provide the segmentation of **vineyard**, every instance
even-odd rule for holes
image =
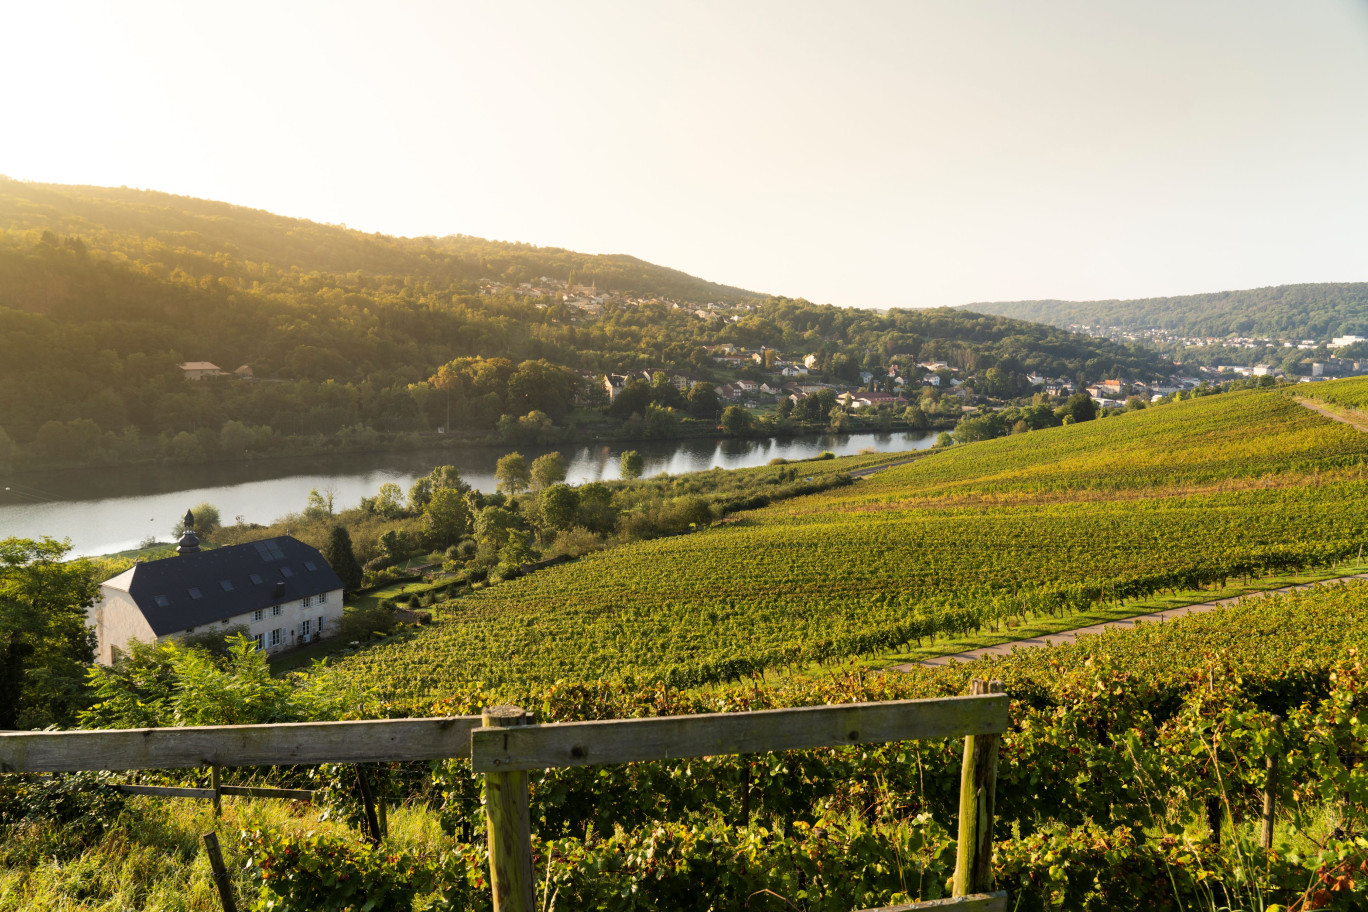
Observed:
[[[819,680],[691,692],[615,684],[557,685],[508,694],[546,721],[639,717],[963,694],[969,676],[991,675],[1005,680],[1013,706],[998,765],[995,877],[1021,911],[1286,907],[1300,912],[1362,908],[1368,859],[1368,776],[1358,762],[1368,750],[1368,728],[1360,721],[1368,700],[1368,584],[1355,583],[1265,600],[969,667],[874,676],[835,671]],[[531,805],[539,907],[627,910],[799,909],[836,911],[944,895],[952,866],[961,741],[946,740],[555,770],[531,775]],[[395,829],[379,849],[367,845],[348,824],[358,812],[334,770],[304,781],[298,769],[273,773],[275,784],[323,783],[324,819],[307,807],[267,814],[251,803],[226,808],[223,826],[242,829],[233,846],[236,890],[277,912],[362,909],[489,910],[480,786],[463,761],[372,765],[376,791],[388,798]],[[131,802],[118,818],[89,780],[83,835],[61,839],[41,828],[10,827],[1,841],[0,908],[29,908],[60,872],[84,872],[85,908],[112,910],[115,887],[93,875],[88,858],[105,851],[147,857],[176,845],[158,805]],[[1279,758],[1272,850],[1264,851],[1256,837],[1269,757]],[[428,715],[466,714],[490,703],[493,693],[469,687],[425,708]],[[43,785],[19,786],[9,807],[68,814]],[[196,871],[185,902],[157,907],[208,910],[204,871]],[[161,871],[144,860],[140,877]],[[66,862],[42,864],[35,851]],[[1219,839],[1208,823],[1214,806]]]
[[[1200,398],[1102,420],[943,450],[836,490],[781,503],[705,533],[619,548],[447,603],[436,611],[437,624],[407,639],[358,653],[325,673],[337,681],[371,687],[388,699],[422,703],[476,681],[505,691],[568,681],[623,680],[686,688],[885,651],[1034,616],[1066,615],[1103,601],[1131,599],[1358,557],[1368,533],[1368,484],[1362,477],[1368,437],[1309,412],[1276,392],[1247,391]]]
[[[1368,377],[1361,377],[1332,382],[1301,384],[1294,388],[1295,395],[1324,401],[1332,404],[1359,411],[1368,411]]]

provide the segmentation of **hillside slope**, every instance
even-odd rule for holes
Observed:
[[[468,679],[509,686],[633,677],[686,685],[733,678],[766,668],[897,648],[925,637],[995,625],[1016,614],[1071,611],[1105,598],[1130,597],[1352,556],[1368,535],[1368,485],[1361,477],[1368,436],[1309,412],[1277,392],[1249,391],[1210,396],[1101,420],[938,451],[840,490],[786,502],[706,533],[624,547],[457,600],[439,612],[440,623],[411,642],[371,650],[346,660],[333,672],[402,699],[428,697]]]
[[[1368,283],[1318,283],[1159,298],[1075,302],[1054,300],[973,303],[966,309],[1066,327],[1077,325],[1118,328],[1130,332],[1161,330],[1188,337],[1248,336],[1326,341],[1341,334],[1368,335]]]

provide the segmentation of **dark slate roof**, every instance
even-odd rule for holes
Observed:
[[[108,583],[127,582],[126,589],[158,636],[213,623],[259,609],[343,588],[343,583],[318,550],[288,535],[137,564],[133,569]]]

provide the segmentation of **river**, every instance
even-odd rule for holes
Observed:
[[[484,492],[495,490],[495,462],[512,447],[464,447],[416,452],[319,456],[197,466],[148,466],[75,470],[29,475],[4,482],[0,495],[0,537],[70,539],[73,555],[98,555],[133,548],[152,535],[169,542],[172,527],[188,508],[203,502],[217,506],[224,522],[241,521],[267,523],[287,513],[304,510],[310,489],[333,490],[337,509],[355,506],[362,497],[374,495],[382,483],[394,482],[405,488],[437,464],[454,464],[468,483]],[[650,443],[570,445],[549,448],[519,447],[529,461],[552,448],[565,454],[569,484],[619,478],[618,457],[623,449],[637,449],[645,458],[644,475],[679,474],[717,467],[738,468],[763,465],[773,458],[804,459],[826,451],[849,456],[865,451],[895,452],[928,448],[934,443],[935,433],[869,433],[756,440],[688,440]]]

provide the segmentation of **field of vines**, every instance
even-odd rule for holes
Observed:
[[[1299,384],[1291,390],[1297,396],[1314,399],[1356,410],[1368,412],[1368,377],[1359,377],[1330,382]]]
[[[899,649],[938,636],[975,631],[1017,617],[1065,614],[1107,600],[1134,598],[1357,557],[1368,535],[1368,481],[1362,479],[1368,436],[1309,412],[1275,392],[1250,391],[1210,396],[1092,422],[947,449],[836,490],[783,502],[703,533],[622,547],[447,603],[436,612],[436,624],[404,640],[357,653],[328,672],[396,699],[425,700],[473,681],[506,688],[563,681],[636,680],[685,687],[743,678],[754,672]]]
[[[1078,644],[965,666],[877,676],[836,673],[820,680],[687,693],[658,686],[556,685],[516,696],[545,722],[908,698],[963,693],[970,675],[1002,678],[1012,699],[1011,727],[1002,744],[998,770],[995,876],[1018,910],[1070,910],[1230,908],[1360,909],[1368,897],[1368,770],[1359,763],[1368,748],[1368,665],[1368,583],[1258,600],[1214,613],[1085,639]],[[953,860],[953,825],[959,785],[961,741],[949,740],[551,771],[530,775],[539,903],[565,908],[713,910],[723,908],[840,910],[944,895]],[[405,855],[387,846],[387,863],[353,839],[295,839],[264,828],[244,833],[240,844],[255,860],[257,885],[284,910],[350,907],[326,905],[326,877],[344,871],[436,896],[431,909],[488,909],[478,785],[464,760],[437,766],[425,794],[446,834]],[[1258,848],[1256,833],[1269,756],[1280,763],[1274,849]],[[474,712],[493,697],[472,689],[427,708],[442,714]],[[1212,801],[1222,810],[1224,837],[1214,839],[1205,816]]]

